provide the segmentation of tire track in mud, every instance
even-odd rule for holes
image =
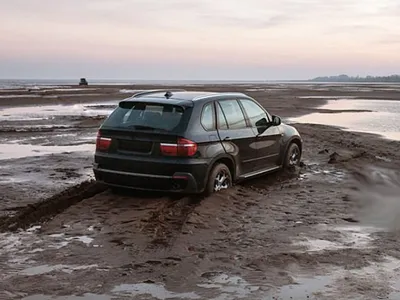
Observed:
[[[39,224],[47,221],[51,219],[56,215],[61,213],[70,207],[86,199],[94,196],[109,189],[105,186],[97,183],[93,180],[89,180],[69,188],[40,202],[27,206],[19,211],[15,216],[0,218],[0,232],[11,231],[16,231],[19,229],[25,229],[35,224]]]
[[[184,197],[178,200],[174,200],[167,198],[159,208],[150,213],[150,217],[141,221],[145,223],[141,231],[151,236],[153,238],[147,248],[153,248],[159,246],[168,247],[181,232],[183,227],[195,209],[200,203],[201,199],[196,197]]]
[[[200,206],[203,201],[207,201],[208,198],[205,198],[198,196],[193,197],[187,196],[177,200],[173,200],[167,197],[161,202],[160,207],[150,213],[148,218],[142,220],[143,225],[141,232],[146,234],[152,238],[147,248],[166,247],[170,246],[182,231],[182,229],[198,206]],[[224,197],[229,197],[230,193],[240,203],[247,208],[245,199],[247,198],[249,193],[260,193],[261,189],[265,194],[271,186],[274,186],[278,183],[282,183],[294,178],[298,175],[296,172],[287,173],[283,172],[277,176],[264,178],[263,180],[257,179],[247,183],[239,185],[228,192]],[[252,184],[257,183],[257,181],[262,181],[263,185],[257,188],[253,188]],[[238,196],[234,196],[235,192]],[[247,205],[255,205],[253,203]]]

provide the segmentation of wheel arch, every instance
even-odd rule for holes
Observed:
[[[236,178],[236,165],[234,160],[230,155],[226,154],[222,154],[213,159],[209,166],[207,171],[207,175],[205,179],[205,183],[207,182],[210,175],[210,174],[215,166],[219,163],[222,163],[226,165],[229,169],[231,173],[232,180],[234,181]]]

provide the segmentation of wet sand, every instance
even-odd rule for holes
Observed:
[[[48,299],[52,296],[76,296],[72,299],[124,299],[130,296],[141,296],[147,299],[354,299],[396,298],[396,289],[400,287],[400,257],[397,220],[400,210],[394,199],[399,195],[400,142],[383,139],[375,135],[347,132],[334,127],[308,124],[295,124],[304,139],[303,165],[294,176],[278,173],[251,180],[222,193],[204,199],[138,192],[116,195],[91,181],[92,153],[84,148],[93,145],[97,128],[104,118],[92,113],[105,107],[100,103],[81,114],[60,115],[38,120],[0,120],[0,144],[29,144],[37,146],[38,156],[2,160],[0,170],[0,299]],[[185,89],[245,92],[259,100],[270,112],[287,119],[319,111],[318,107],[326,103],[327,97],[400,100],[398,93],[380,85],[259,85],[253,86],[190,86]],[[41,97],[7,100],[0,99],[0,106],[78,104],[117,100],[121,89],[148,89],[166,87],[142,86],[96,87],[107,90],[107,95],[66,97],[55,100]],[[84,145],[80,152],[67,149],[48,156],[40,152],[43,146],[69,146]]]

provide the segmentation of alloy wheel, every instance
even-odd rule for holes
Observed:
[[[298,148],[299,147],[293,147],[293,148],[290,154],[289,159],[289,165],[291,166],[295,166],[299,164],[300,152]]]
[[[218,192],[219,191],[224,189],[228,189],[230,185],[230,179],[228,173],[225,171],[227,170],[221,170],[216,176],[214,182],[214,191]]]

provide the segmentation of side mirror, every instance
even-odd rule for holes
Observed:
[[[272,118],[272,124],[273,126],[277,126],[281,125],[281,118],[278,116],[273,115]]]

